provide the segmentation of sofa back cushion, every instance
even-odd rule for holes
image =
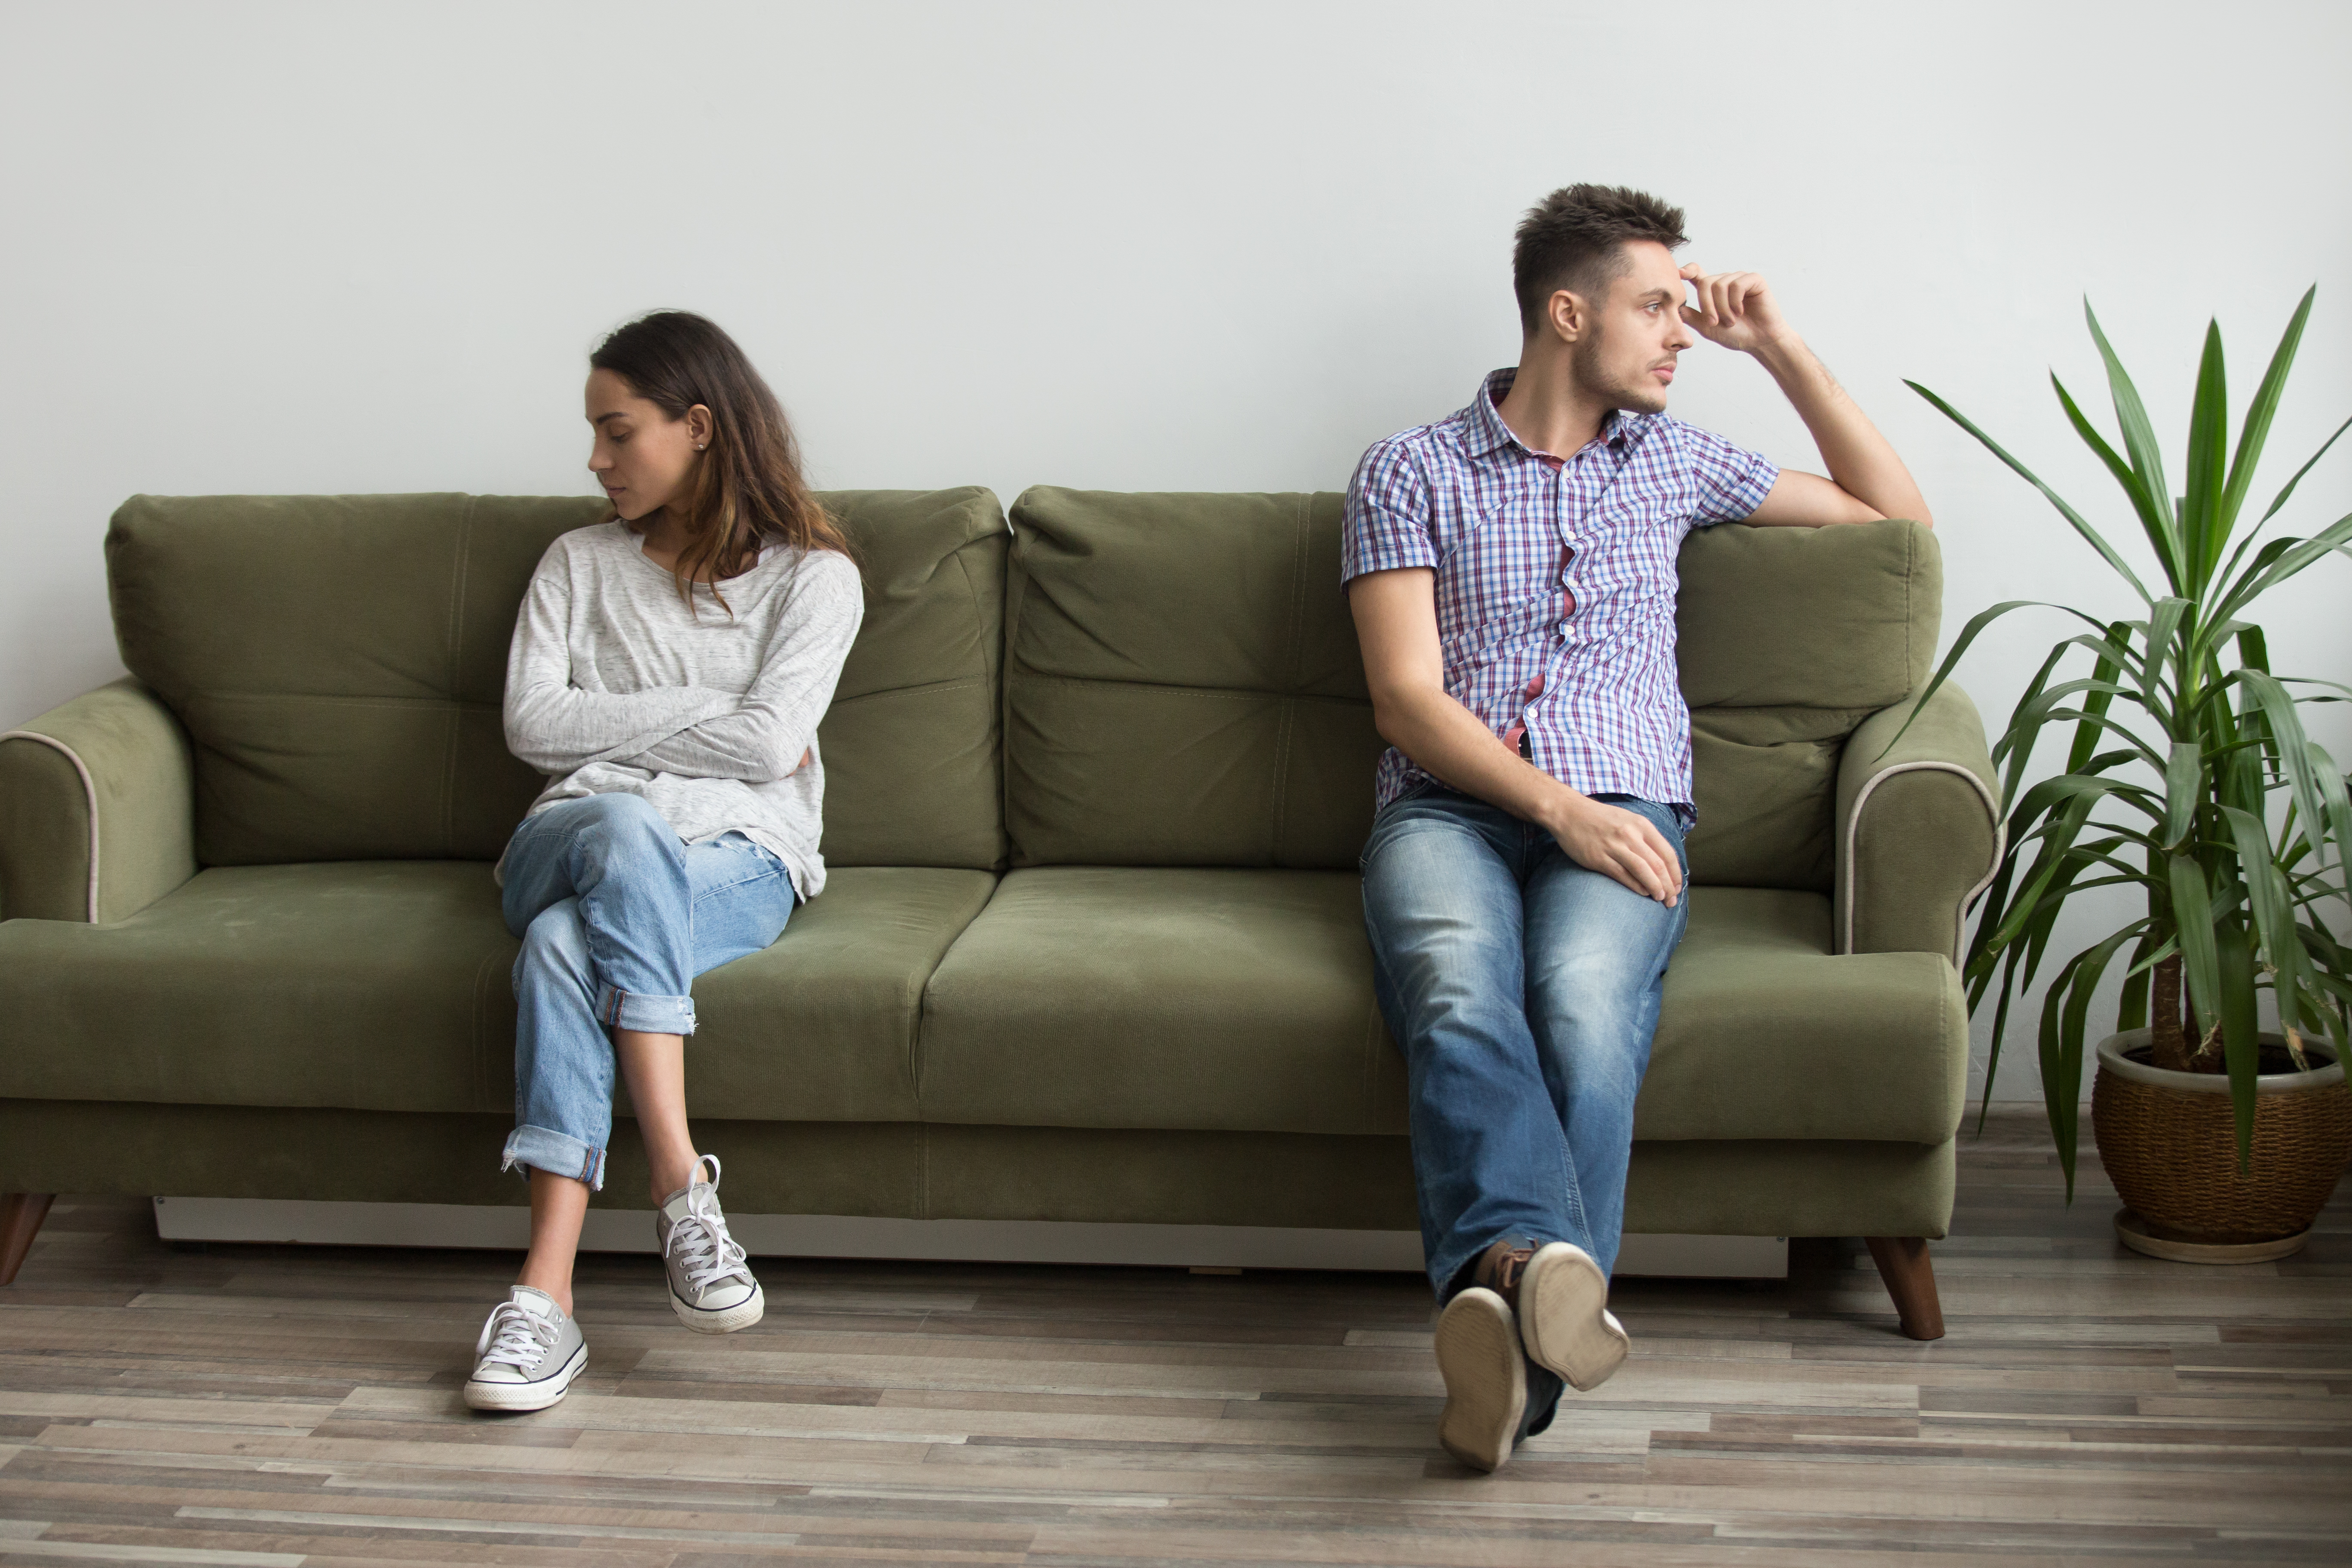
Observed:
[[[1006,815],[1014,866],[1068,864],[1351,868],[1369,827],[1379,752],[1351,620],[1339,584],[1339,495],[1118,494],[1037,488],[1016,501],[1005,686]],[[1719,527],[1693,532],[1682,550],[1678,629],[1682,686],[1693,710],[1695,792],[1701,820],[1688,847],[1696,883],[1830,890],[1834,773],[1844,739],[1866,714],[1901,700],[1926,678],[1937,637],[1941,570],[1932,533],[1897,521],[1817,530]]]
[[[1339,582],[1341,498],[1336,495],[1130,494],[1032,488],[1015,502],[1005,678],[1005,815],[1014,866],[1072,864],[1352,868],[1370,824],[1372,768],[1380,752],[1353,627]]]
[[[1693,532],[1680,552],[1677,626],[1680,679],[1692,713],[1696,828],[1687,846],[1694,883],[1830,891],[1832,879],[1834,777],[1846,738],[1869,713],[1899,701],[1923,684],[1932,666],[1939,628],[1942,567],[1933,534],[1915,522],[1895,521],[1818,529],[1718,526]]]
[[[114,516],[106,548],[118,638],[127,668],[170,703],[194,742],[196,853],[204,865],[397,858],[494,858],[543,781],[505,751],[500,713],[505,663],[516,612],[532,570],[553,538],[606,514],[596,499],[436,496],[131,498]],[[1003,543],[1002,514],[986,490],[926,496],[869,491],[833,498],[866,573],[867,620],[821,735],[830,779],[825,852],[844,863],[993,866],[1002,856],[993,696]]]

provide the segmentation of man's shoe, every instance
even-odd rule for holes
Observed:
[[[1500,1295],[1513,1310],[1528,1356],[1582,1392],[1604,1384],[1626,1360],[1631,1341],[1619,1321],[1606,1309],[1609,1281],[1592,1258],[1572,1243],[1554,1242],[1539,1247],[1513,1247],[1507,1241],[1495,1243],[1481,1258],[1473,1279]]]
[[[559,1402],[586,1363],[584,1338],[575,1322],[547,1294],[518,1284],[490,1315],[477,1342],[478,1363],[463,1389],[466,1405],[478,1410],[525,1412],[544,1409]]]
[[[715,1192],[721,1169],[717,1156],[704,1155],[697,1162],[696,1175],[707,1162],[711,1172],[709,1183],[698,1180],[669,1196],[655,1215],[656,1228],[666,1268],[670,1302],[676,1315],[692,1331],[713,1334],[730,1332],[758,1323],[764,1312],[763,1291],[748,1267],[746,1251],[732,1239]]]
[[[1526,1410],[1527,1384],[1518,1335],[1510,1308],[1496,1291],[1475,1286],[1458,1294],[1441,1314],[1435,1333],[1434,1354],[1448,1394],[1439,1429],[1440,1444],[1457,1460],[1480,1471],[1493,1472],[1507,1462]]]

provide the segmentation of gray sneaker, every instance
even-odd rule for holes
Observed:
[[[716,1194],[721,1168],[716,1156],[705,1155],[697,1161],[696,1174],[706,1162],[711,1170],[709,1183],[698,1180],[668,1197],[655,1215],[656,1237],[665,1261],[671,1308],[681,1321],[692,1331],[713,1334],[730,1332],[758,1323],[764,1312],[764,1293],[749,1268],[744,1249],[732,1239]]]
[[[520,1285],[512,1288],[509,1300],[493,1310],[477,1342],[478,1363],[463,1391],[467,1405],[480,1410],[523,1412],[544,1409],[560,1401],[587,1362],[584,1339],[576,1323],[546,1293]]]
[[[1500,1468],[1509,1458],[1526,1407],[1527,1385],[1518,1332],[1510,1308],[1496,1292],[1475,1286],[1459,1293],[1439,1316],[1433,1350],[1448,1394],[1438,1433],[1443,1447],[1464,1464],[1487,1473]]]

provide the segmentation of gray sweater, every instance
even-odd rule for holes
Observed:
[[[559,801],[605,793],[630,793],[648,800],[688,844],[739,830],[781,857],[802,897],[814,898],[825,883],[820,845],[824,774],[815,735],[864,614],[860,574],[852,561],[835,552],[772,548],[751,571],[719,584],[729,609],[721,609],[709,585],[697,585],[694,614],[680,598],[671,574],[645,556],[639,537],[619,521],[561,535],[534,571],[511,640],[504,701],[504,735],[511,752],[551,779],[530,810],[534,814]]]

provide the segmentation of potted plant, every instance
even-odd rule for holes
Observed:
[[[2098,529],[1970,421],[1927,387],[1907,384],[2042,493],[2141,603],[2138,618],[2109,621],[2069,606],[2012,600],[1971,618],[1927,688],[1934,690],[1987,626],[2029,605],[2060,611],[2083,627],[2051,647],[1991,752],[2003,776],[2004,855],[1979,904],[1963,969],[1972,1012],[1995,996],[1987,1105],[2011,1004],[2041,973],[2058,913],[2076,894],[2108,886],[2137,889],[2145,911],[2065,961],[2053,973],[2040,1016],[2040,1060],[2048,1118],[2073,1199],[2085,1024],[2095,990],[2121,954],[2126,967],[2115,1033],[2098,1045],[2093,1121],[2103,1163],[2127,1206],[2116,1219],[2122,1240],[2143,1252],[2199,1261],[2249,1261],[2296,1251],[2352,1154],[2352,1109],[2342,1066],[2352,1019],[2352,957],[2329,921],[2344,917],[2352,814],[2343,773],[2302,728],[2301,703],[2343,700],[2352,687],[2274,675],[2256,611],[2263,595],[2352,541],[2352,515],[2304,538],[2262,538],[2263,530],[2352,420],[2338,427],[2248,530],[2238,525],[2316,289],[2297,306],[2230,449],[2222,337],[2210,323],[2193,394],[2183,492],[2173,494],[2141,399],[2087,304],[2084,314],[2107,373],[2123,451],[2103,437],[2053,374],[2052,383],[2067,419],[2123,489],[2162,574],[2153,591]],[[2027,784],[2028,767],[2045,731],[2068,743],[2062,773]],[[2278,1029],[2260,1028],[2261,993],[2269,993]]]

